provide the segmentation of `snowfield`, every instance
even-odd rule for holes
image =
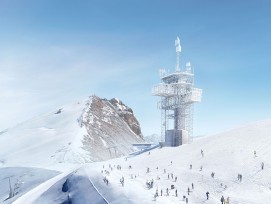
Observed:
[[[15,167],[8,167],[6,168],[0,168],[0,201],[7,204],[12,202],[25,193],[51,178],[54,177],[60,173],[61,172],[50,170],[37,168]],[[14,195],[15,196],[10,199],[8,199],[10,191],[10,186]],[[9,186],[9,182],[10,180],[10,184]]]
[[[86,155],[85,151],[80,146],[83,136],[86,132],[85,128],[80,127],[77,120],[81,115],[85,106],[86,101],[65,106],[58,110],[39,116],[9,129],[4,133],[0,135],[0,159],[2,162],[2,166],[15,166],[17,165],[42,167],[64,162],[71,163],[79,162],[83,163],[85,159],[84,155]]]
[[[202,203],[214,204],[221,203],[220,199],[222,195],[229,198],[231,204],[266,204],[270,203],[271,193],[271,120],[267,120],[251,124],[217,135],[197,139],[191,144],[172,148],[168,147],[158,148],[148,152],[135,156],[130,156],[106,161],[83,165],[75,171],[70,171],[70,174],[55,181],[51,186],[46,188],[40,196],[35,196],[35,191],[31,191],[14,203],[78,203],[82,204],[87,203],[110,203],[114,204],[121,203],[159,203],[163,204],[170,203],[184,203],[183,196],[188,197],[188,202],[193,204]],[[146,183],[150,183],[153,179],[153,187],[149,188]],[[238,174],[242,174],[242,182],[237,179]],[[206,199],[206,192],[209,191],[209,200]],[[27,200],[26,197],[31,198],[36,197],[36,200]],[[261,169],[262,162],[264,162],[264,170]],[[123,186],[119,181],[124,178]],[[210,177],[212,172],[214,172],[214,178]],[[153,197],[157,191],[158,197]],[[105,178],[109,181],[107,185]],[[170,188],[174,184],[174,189]],[[203,155],[200,153],[203,149]],[[188,187],[190,191],[188,196]],[[192,182],[194,186],[192,190]]]

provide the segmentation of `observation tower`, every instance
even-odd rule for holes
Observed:
[[[201,101],[202,93],[202,89],[196,88],[194,86],[194,73],[190,62],[186,62],[184,70],[180,68],[180,57],[181,49],[180,40],[178,37],[175,41],[176,53],[176,65],[175,72],[171,73],[168,72],[164,69],[160,69],[159,71],[161,82],[152,88],[152,95],[161,97],[161,100],[157,104],[159,109],[161,109],[161,142],[164,142],[166,146],[177,146],[190,143],[193,137],[193,104]]]

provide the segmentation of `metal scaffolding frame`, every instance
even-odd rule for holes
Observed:
[[[180,41],[178,37],[176,41],[175,41],[177,61],[176,64],[176,70],[172,73],[168,73],[163,69],[159,70],[160,74],[161,82],[153,87],[152,92],[153,95],[162,97],[158,104],[158,108],[161,109],[161,142],[165,141],[166,133],[170,130],[169,124],[169,120],[173,120],[173,130],[179,134],[181,130],[187,131],[188,135],[188,143],[192,141],[193,135],[193,104],[201,101],[202,93],[202,89],[194,88],[194,74],[190,62],[186,63],[185,70],[180,70],[180,61],[179,59],[181,50]]]

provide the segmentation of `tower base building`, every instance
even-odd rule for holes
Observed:
[[[187,144],[188,142],[188,132],[185,130],[176,130],[172,129],[174,130],[167,130],[166,132],[164,145],[167,146],[173,146],[171,147],[179,146],[183,144]]]

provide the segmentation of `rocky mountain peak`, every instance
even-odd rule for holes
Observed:
[[[108,101],[115,107],[115,108],[118,114],[128,125],[135,134],[141,137],[143,137],[141,130],[140,125],[138,121],[135,116],[134,117],[133,111],[130,107],[126,106],[122,101],[116,98],[114,98]]]
[[[98,160],[103,160],[107,159],[111,157],[116,157],[120,156],[125,155],[133,151],[132,144],[135,143],[140,143],[144,141],[141,131],[140,125],[133,113],[132,109],[127,106],[120,100],[116,98],[109,100],[100,98],[94,95],[90,97],[90,99],[87,103],[83,112],[81,119],[81,127],[85,127],[88,134],[84,136],[83,143],[83,149],[89,151],[90,155],[94,155],[100,159]],[[95,148],[92,147],[94,146],[107,151],[97,153]],[[93,158],[91,160],[95,162],[96,158]]]

